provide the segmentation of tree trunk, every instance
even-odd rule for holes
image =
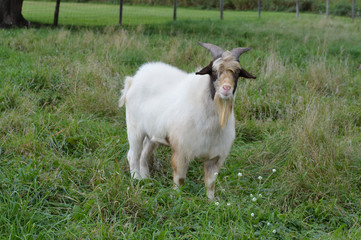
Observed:
[[[261,16],[261,8],[262,4],[261,0],[258,0],[258,18],[262,17]]]
[[[299,0],[296,0],[296,18],[299,18]]]
[[[329,15],[329,0],[326,0],[326,17],[330,16]]]
[[[22,10],[23,0],[0,0],[0,27],[4,27],[23,26],[28,26],[29,22],[22,16]]]

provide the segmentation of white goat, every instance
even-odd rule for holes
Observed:
[[[208,198],[214,199],[216,175],[228,155],[235,136],[235,122],[233,112],[233,106],[238,77],[256,78],[240,67],[238,59],[241,54],[249,50],[249,48],[236,48],[230,51],[225,51],[216,45],[204,43],[199,43],[213,54],[213,61],[207,66],[198,72],[189,74],[169,65],[160,62],[143,64],[133,77],[126,77],[125,84],[119,103],[120,108],[126,103],[126,118],[129,147],[128,158],[131,175],[138,179],[149,177],[149,160],[153,152],[159,143],[168,145],[173,149],[172,162],[174,183],[178,186],[183,186],[190,161],[195,158],[201,159],[204,163],[205,181]]]

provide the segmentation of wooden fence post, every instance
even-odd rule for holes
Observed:
[[[177,17],[177,0],[174,0],[174,9],[173,16],[173,20],[176,21]]]
[[[223,16],[224,4],[224,0],[220,0],[220,19],[223,20]]]
[[[55,11],[54,16],[54,20],[53,24],[54,26],[58,26],[59,11],[60,5],[60,1],[62,0],[57,0],[56,3]]]
[[[122,26],[122,22],[123,8],[123,0],[120,0],[120,4],[119,17],[119,25]]]

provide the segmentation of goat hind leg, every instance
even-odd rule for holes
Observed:
[[[131,176],[136,179],[141,179],[140,170],[140,158],[143,147],[144,134],[138,131],[134,128],[128,127],[128,135],[129,147],[128,156],[127,154],[130,170]]]
[[[144,140],[143,144],[143,148],[140,159],[140,174],[141,178],[146,178],[150,177],[149,166],[150,159],[152,155],[153,152],[157,146],[157,143],[156,143],[152,141],[147,137],[145,137]]]

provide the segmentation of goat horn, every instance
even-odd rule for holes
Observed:
[[[214,60],[218,58],[221,57],[224,51],[223,49],[213,44],[207,43],[198,42],[200,45],[210,51],[213,57],[213,61]]]
[[[250,48],[235,48],[231,50],[232,55],[237,59],[239,59],[240,56],[244,53],[250,50]]]

